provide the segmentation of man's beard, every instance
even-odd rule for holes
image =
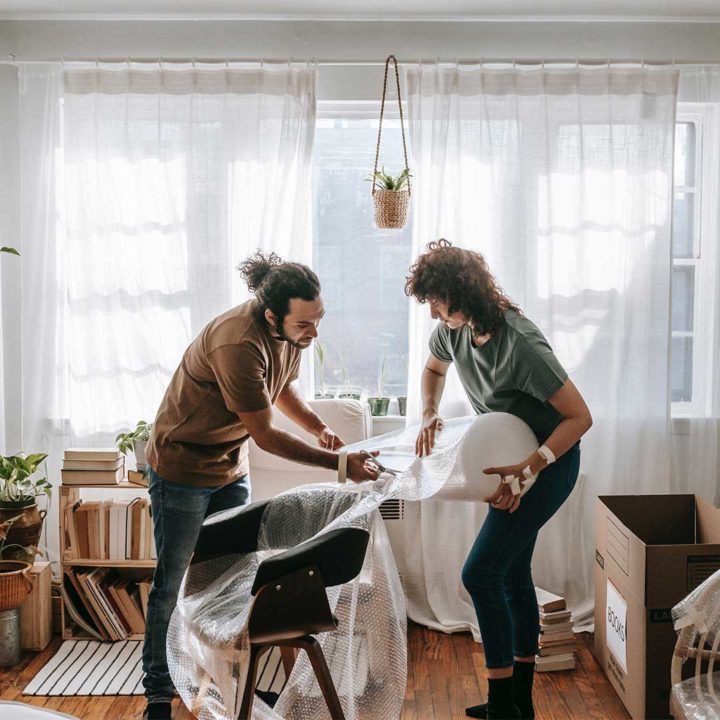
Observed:
[[[304,349],[308,347],[310,343],[302,343],[294,340],[287,336],[281,326],[279,329],[276,325],[272,325],[271,329],[276,334],[271,334],[274,339],[280,340],[286,342],[292,346],[300,349]]]

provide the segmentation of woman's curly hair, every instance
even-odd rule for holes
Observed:
[[[405,293],[422,303],[432,299],[437,299],[448,304],[450,313],[461,311],[468,320],[477,335],[493,334],[503,322],[503,313],[507,310],[522,311],[503,292],[490,272],[483,256],[477,252],[455,247],[447,240],[441,239],[428,244],[426,250],[412,266],[406,279]]]

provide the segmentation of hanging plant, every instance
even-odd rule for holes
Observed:
[[[389,55],[385,64],[384,79],[374,169],[370,178],[372,182],[372,195],[374,203],[375,223],[379,229],[396,229],[403,228],[406,224],[411,192],[410,181],[411,176],[408,164],[403,112],[401,100],[398,65],[395,56]],[[387,83],[389,66],[391,59],[394,63],[405,167],[397,176],[386,173],[384,167],[378,172],[378,166],[384,110],[387,90]]]

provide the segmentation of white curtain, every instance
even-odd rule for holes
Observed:
[[[502,287],[541,329],[591,408],[596,424],[582,442],[581,478],[569,502],[541,532],[533,565],[536,584],[567,597],[576,614],[577,628],[589,625],[593,604],[594,498],[605,493],[667,492],[670,487],[668,371],[670,306],[672,171],[677,74],[669,69],[561,68],[514,69],[434,64],[417,66],[407,71],[409,119],[414,159],[414,255],[422,252],[427,242],[444,236],[457,245],[482,252]],[[413,536],[405,581],[410,590],[409,615],[424,624],[449,630],[470,629],[479,637],[472,605],[460,582],[460,568],[485,515],[485,505],[429,504],[407,507],[406,531]],[[432,325],[427,306],[416,306],[411,313],[409,420],[416,420],[420,406],[419,381]],[[446,389],[442,412],[448,416],[470,411],[454,376]]]
[[[275,251],[283,258],[308,263],[312,258],[308,199],[316,100],[316,67],[309,64],[256,64],[229,67],[110,65],[74,67],[23,65],[20,72],[22,143],[24,442],[26,451],[51,450],[51,478],[56,482],[63,445],[111,445],[115,434],[142,419],[151,420],[185,348],[210,319],[248,297],[234,266],[258,248]]]
[[[703,294],[696,306],[701,314],[694,320],[700,332],[693,342],[701,343],[695,370],[697,375],[693,393],[700,393],[699,401],[691,403],[694,409],[691,417],[680,418],[675,421],[676,430],[673,448],[673,491],[695,493],[716,504],[720,504],[720,184],[720,67],[689,67],[681,71],[678,94],[678,101],[702,112],[702,166],[696,171],[702,174],[701,186],[703,214],[700,227],[699,242],[694,254],[698,261],[695,276],[695,292]]]

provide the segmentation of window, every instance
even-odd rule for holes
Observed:
[[[411,222],[402,230],[379,230],[374,226],[371,184],[367,179],[373,167],[378,125],[378,109],[364,105],[359,112],[354,103],[333,108],[321,106],[315,134],[313,265],[321,280],[326,313],[319,329],[319,347],[324,350],[324,363],[315,356],[315,391],[331,395],[345,393],[402,397],[407,393],[408,321],[409,303],[404,293],[404,282],[411,260]],[[404,167],[399,119],[383,120],[381,163],[394,174]]]
[[[672,241],[673,266],[672,273],[672,326],[671,393],[674,415],[705,416],[707,412],[706,401],[710,397],[713,308],[712,270],[716,261],[712,238],[716,237],[717,230],[710,211],[713,203],[703,202],[703,196],[710,198],[708,191],[716,182],[714,163],[703,164],[702,157],[715,156],[717,140],[704,131],[715,123],[707,122],[712,111],[705,106],[690,104],[679,104],[675,138],[673,218]]]

